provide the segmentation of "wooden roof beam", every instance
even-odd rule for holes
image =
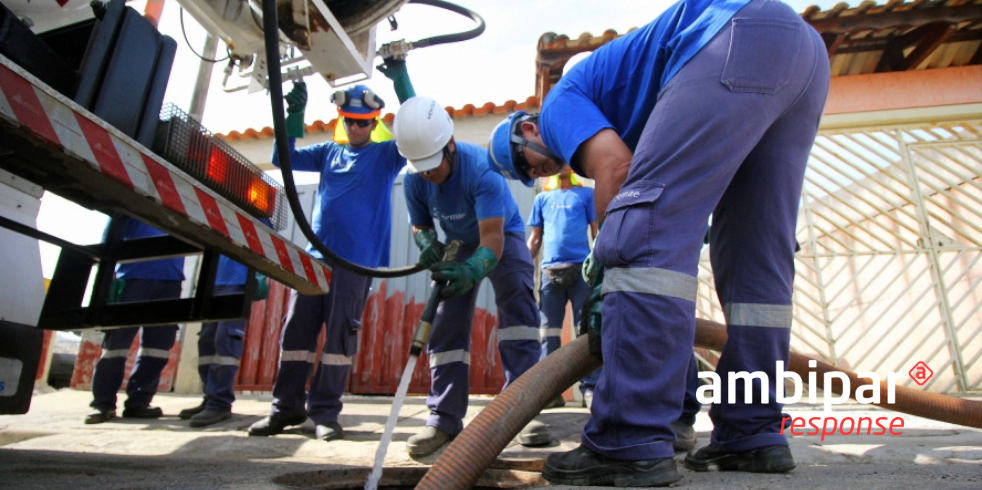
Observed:
[[[858,30],[877,30],[901,27],[917,27],[928,24],[940,23],[955,24],[968,21],[977,21],[982,20],[982,4],[901,11],[894,11],[878,14],[869,14],[845,17],[833,17],[806,21],[821,33],[847,33]]]
[[[925,27],[932,27],[920,41],[912,52],[905,57],[903,65],[901,69],[905,71],[913,70],[925,60],[942,44],[948,40],[953,33],[957,30],[957,26],[950,24],[936,24]]]

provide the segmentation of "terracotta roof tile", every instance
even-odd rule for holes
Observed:
[[[982,0],[889,0],[882,4],[868,0],[854,7],[842,2],[825,11],[815,5],[805,8],[801,16],[821,33],[829,53],[833,77],[893,71],[918,70],[982,64]],[[543,34],[538,41],[536,64],[536,95],[542,99],[562,75],[563,67],[572,56],[582,52],[592,51],[620,36],[616,31],[608,30],[598,37],[586,32],[575,39],[550,32]]]
[[[452,118],[458,119],[470,116],[478,117],[490,115],[503,115],[522,110],[529,110],[539,107],[539,98],[532,96],[519,103],[513,100],[509,100],[500,105],[496,105],[492,102],[487,102],[480,106],[472,104],[467,104],[458,109],[448,106],[445,109]],[[231,131],[227,133],[220,133],[216,136],[228,141],[272,138],[274,134],[273,128],[268,126],[258,130],[251,128],[241,131]],[[333,131],[337,122],[336,118],[326,122],[318,120],[306,126],[306,132],[313,134]],[[386,113],[382,118],[384,123],[391,126],[395,117],[395,113]]]

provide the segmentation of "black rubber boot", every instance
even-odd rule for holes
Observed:
[[[122,415],[123,418],[150,419],[156,419],[163,416],[162,408],[146,406],[144,407],[132,407],[124,408]]]
[[[303,424],[308,417],[304,414],[292,416],[284,418],[269,416],[255,423],[249,427],[248,432],[249,436],[270,436],[282,433],[285,428],[289,426],[294,426]]]
[[[208,410],[206,409],[191,417],[189,425],[191,427],[203,427],[221,422],[230,419],[232,416],[231,410]]]
[[[178,415],[181,420],[187,420],[204,411],[207,402],[203,399],[199,405],[191,408],[185,409],[180,411]]]
[[[573,451],[551,454],[545,461],[542,474],[551,484],[581,486],[648,487],[666,486],[681,480],[673,458],[631,461],[618,460],[599,455],[581,446]]]
[[[317,424],[315,427],[315,435],[317,439],[327,442],[338,439],[342,439],[344,436],[344,432],[342,426],[337,422],[330,422],[323,424]]]
[[[684,464],[686,468],[695,471],[739,471],[759,473],[783,473],[793,470],[796,466],[789,447],[784,445],[762,447],[743,452],[726,452],[711,444],[698,450],[692,451],[685,457]]]

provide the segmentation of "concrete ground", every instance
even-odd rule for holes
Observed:
[[[388,397],[346,397],[341,420],[348,437],[327,444],[313,439],[309,425],[280,436],[269,438],[248,437],[243,430],[268,412],[270,396],[243,396],[235,403],[233,420],[200,430],[190,428],[175,416],[179,410],[198,404],[198,397],[167,394],[158,395],[154,402],[169,416],[150,422],[119,419],[92,427],[81,424],[91,395],[86,392],[63,390],[35,396],[30,413],[23,416],[0,416],[0,488],[61,490],[226,489],[266,490],[280,488],[271,481],[274,477],[330,469],[357,469],[371,466],[392,399]],[[676,487],[688,489],[730,488],[735,489],[982,489],[982,431],[904,415],[905,425],[900,436],[837,435],[820,440],[819,436],[797,436],[790,439],[798,468],[788,475],[760,475],[733,473],[695,473],[682,469],[683,479]],[[514,443],[502,453],[503,466],[519,467],[532,466],[551,452],[575,448],[588,413],[585,408],[569,407],[546,411],[539,417],[549,425],[557,442],[548,448],[528,449]],[[427,411],[422,397],[410,397],[404,407],[385,466],[418,467],[434,462],[436,455],[415,462],[405,454],[405,440],[424,425]],[[887,411],[846,404],[837,410],[834,416],[896,416]],[[703,411],[695,424],[702,445],[708,441],[711,422]],[[821,412],[806,404],[786,407],[791,416],[821,416]],[[470,417],[488,404],[489,397],[472,397]]]

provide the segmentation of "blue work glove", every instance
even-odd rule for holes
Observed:
[[[419,263],[422,267],[428,268],[434,264],[441,261],[446,247],[443,243],[438,240],[437,232],[433,229],[425,228],[418,231],[414,238],[417,245],[420,250]]]
[[[256,272],[255,275],[257,282],[256,288],[254,292],[253,301],[258,301],[265,300],[268,296],[270,291],[267,277],[260,273]]]
[[[287,136],[297,138],[303,138],[304,134],[304,113],[307,100],[307,92],[305,83],[302,81],[294,82],[293,88],[284,98],[287,103],[286,113],[287,112],[286,122]]]
[[[117,303],[121,300],[125,287],[125,280],[113,278],[110,288],[109,294],[107,298],[107,303],[112,304]]]
[[[593,288],[589,297],[584,303],[581,313],[581,322],[579,331],[581,335],[586,334],[589,339],[589,349],[592,354],[596,355],[602,359],[602,341],[601,337],[602,317],[602,286],[604,275],[602,265],[598,264],[599,268],[596,273],[588,282]]]
[[[432,278],[436,281],[445,281],[448,283],[441,289],[441,297],[445,299],[460,296],[478,284],[497,265],[498,259],[490,249],[482,246],[477,249],[472,256],[462,263],[456,262],[439,262],[429,269],[433,271]]]

